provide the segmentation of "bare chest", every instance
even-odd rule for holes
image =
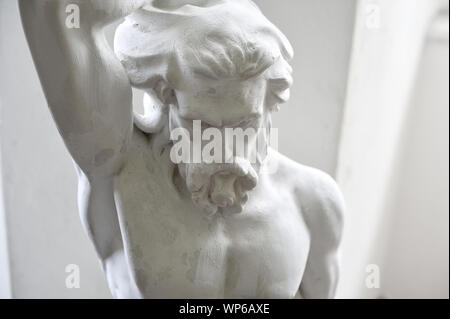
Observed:
[[[180,195],[165,176],[165,172],[158,170],[143,163],[136,163],[124,169],[117,179],[115,192],[116,204],[122,231],[125,250],[131,272],[141,295],[146,298],[285,298],[294,297],[299,287],[304,270],[309,249],[309,237],[307,229],[293,200],[281,192],[274,192],[259,185],[250,195],[250,199],[242,213],[232,215],[218,214],[208,219],[192,204],[191,200]]]

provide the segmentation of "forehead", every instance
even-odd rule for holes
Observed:
[[[262,115],[266,91],[266,80],[261,76],[245,80],[239,79],[216,79],[208,78],[202,75],[194,74],[192,79],[185,81],[182,87],[176,91],[180,116],[190,119],[198,119],[209,123],[215,126],[220,126],[238,122],[252,116]]]

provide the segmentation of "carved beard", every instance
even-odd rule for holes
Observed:
[[[184,180],[188,190],[194,203],[205,212],[208,216],[212,216],[219,211],[230,213],[240,213],[248,200],[250,191],[256,187],[260,171],[264,164],[268,153],[269,141],[271,126],[271,121],[268,117],[265,127],[261,127],[262,148],[260,150],[255,142],[249,144],[251,151],[256,156],[248,157],[253,158],[256,162],[252,164],[250,160],[246,158],[235,156],[232,159],[231,163],[178,163],[178,169],[181,176]]]
[[[178,164],[180,174],[184,179],[193,201],[198,206],[209,216],[211,216],[218,212],[220,208],[232,213],[240,213],[248,199],[248,192],[256,186],[258,181],[258,168],[253,167],[249,161],[243,158],[235,157],[232,164],[208,164],[204,163],[196,164]]]

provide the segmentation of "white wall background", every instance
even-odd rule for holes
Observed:
[[[413,297],[448,297],[448,1],[410,0],[360,0],[358,4],[352,58],[337,173],[337,178],[347,203],[347,219],[342,246],[342,261],[341,282],[337,295],[342,298]],[[447,7],[446,34],[447,40],[438,45],[425,41],[437,12],[443,7]],[[366,267],[373,264],[380,270],[380,288],[370,289],[366,286],[367,273]]]
[[[406,297],[411,298],[449,298],[449,149],[449,66],[448,11],[446,17],[440,17],[436,23],[447,22],[446,37],[441,29],[430,33],[424,48],[405,126],[402,134],[400,150],[395,166],[392,189],[392,197],[387,210],[391,218],[388,240],[389,244],[383,257],[382,272],[382,294],[390,298]]]
[[[16,298],[51,298],[108,297],[109,294],[93,249],[84,233],[77,213],[76,196],[77,183],[75,170],[50,115],[23,33],[16,0],[0,0],[0,99],[1,103],[0,124],[0,155],[2,159],[3,202],[9,258],[10,295]],[[81,289],[66,289],[65,282],[66,275],[65,268],[69,264],[79,264],[81,272]]]
[[[336,167],[340,133],[347,86],[347,78],[351,51],[356,1],[350,0],[284,0],[280,1],[266,0],[255,0],[267,17],[281,29],[290,40],[295,52],[295,56],[292,65],[294,69],[294,82],[291,99],[286,105],[282,105],[279,113],[275,115],[273,126],[279,128],[279,151],[288,156],[304,164],[314,166],[334,175]]]
[[[4,207],[3,214],[5,225],[3,232],[7,237],[7,242],[2,239],[1,244],[8,248],[9,258],[7,263],[0,258],[0,271],[4,274],[9,266],[10,271],[11,287],[2,292],[5,297],[9,295],[16,298],[77,298],[110,297],[93,250],[81,227],[76,208],[76,176],[70,159],[51,119],[24,37],[15,0],[0,0],[0,121],[0,155],[2,159]],[[274,126],[279,128],[280,135],[279,150],[300,162],[320,168],[332,174],[336,169],[337,150],[346,90],[346,83],[353,31],[355,0],[285,0],[281,1],[265,0],[255,0],[263,11],[289,38],[296,52],[293,63],[295,83],[292,92],[292,98],[275,117]],[[81,289],[65,289],[65,266],[72,263],[80,265],[81,274]],[[8,286],[0,281],[0,285]]]

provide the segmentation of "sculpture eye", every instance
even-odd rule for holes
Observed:
[[[212,128],[213,126],[208,123],[204,121],[201,121],[201,127],[202,131],[208,129],[208,128]]]
[[[248,120],[244,120],[240,122],[237,126],[242,127],[244,128],[249,126],[253,121],[253,119],[246,119]]]
[[[211,87],[211,89],[210,87],[207,91],[207,94],[210,95],[215,96],[217,92],[217,91],[216,89]]]
[[[231,126],[236,127],[245,128],[253,126],[252,127],[258,126],[257,125],[257,123],[260,118],[260,115],[255,115],[251,114],[249,118],[244,119],[233,125]]]

